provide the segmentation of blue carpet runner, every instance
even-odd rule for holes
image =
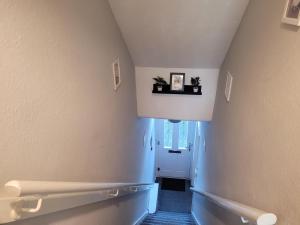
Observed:
[[[158,211],[172,212],[185,213],[189,213],[191,212],[192,198],[192,193],[190,190],[190,182],[186,180],[185,185],[185,192],[179,191],[165,190],[159,189],[158,198],[158,203],[157,208],[158,206]],[[160,187],[162,186],[161,184]]]
[[[192,214],[185,213],[169,212],[159,211],[154,214],[150,214],[144,221],[142,224],[143,225],[196,225],[191,215]]]

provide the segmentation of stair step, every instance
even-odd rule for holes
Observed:
[[[195,225],[195,223],[191,215],[191,214],[186,213],[166,212],[162,211],[158,211],[157,213],[149,215],[143,222],[142,225]]]

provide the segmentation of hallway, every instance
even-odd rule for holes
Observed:
[[[195,225],[195,224],[191,215],[192,214],[187,213],[169,212],[161,211],[159,211],[152,215],[149,215],[142,224],[143,225]]]
[[[142,225],[195,225],[194,219],[193,219],[191,214],[192,194],[190,190],[190,181],[188,180],[181,179],[161,178],[157,178],[157,182],[159,183],[158,197],[157,208],[157,213],[148,215],[144,221],[143,221]]]
[[[178,0],[41,0],[0,0],[0,125],[1,129],[0,148],[0,225],[205,225],[240,225],[246,222],[252,225],[298,225],[300,220],[300,67],[300,0],[228,0],[224,1]]]

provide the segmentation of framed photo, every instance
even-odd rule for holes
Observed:
[[[285,7],[283,16],[282,21],[284,23],[290,24],[293,25],[300,26],[300,0],[287,0]]]
[[[185,73],[170,73],[170,87],[171,91],[184,91],[185,77]]]
[[[115,92],[119,87],[121,85],[121,81],[120,70],[119,58],[117,57],[113,62],[112,66],[113,74],[114,88]]]

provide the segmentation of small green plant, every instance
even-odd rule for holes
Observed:
[[[197,87],[200,85],[200,80],[201,82],[200,77],[191,77],[191,82],[192,86]]]
[[[156,82],[157,85],[167,85],[167,82],[164,80],[165,79],[159,76],[156,77],[152,79]]]

